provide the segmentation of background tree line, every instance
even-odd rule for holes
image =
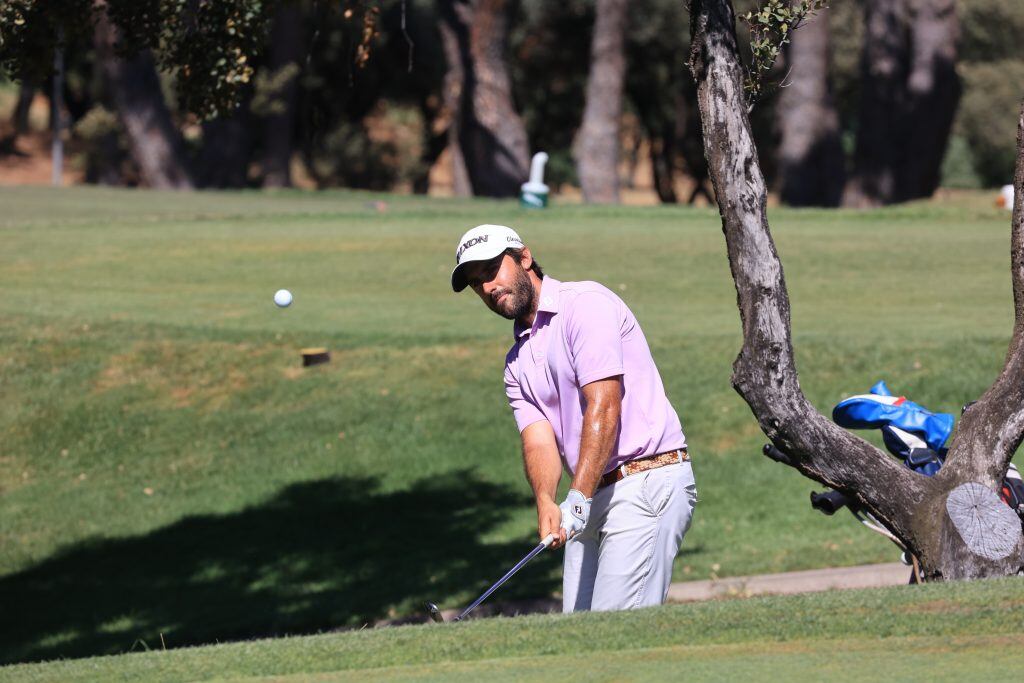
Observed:
[[[643,162],[663,203],[710,197],[694,84],[685,67],[690,47],[687,9],[681,0],[389,0],[362,2],[224,0],[220,3],[110,0],[0,0],[2,70],[19,83],[0,153],[16,153],[33,98],[52,92],[52,48],[59,40],[68,62],[64,93],[71,134],[70,144],[89,182],[174,188],[285,187],[293,184],[427,192],[432,168],[442,161],[455,195],[512,196],[527,176],[529,154],[543,150],[550,155],[547,180],[552,186],[580,185],[587,201],[616,202]],[[794,33],[752,114],[757,149],[769,183],[789,205],[868,206],[930,196],[937,186],[978,187],[1008,183],[1014,163],[1014,116],[1024,82],[1024,58],[1017,37],[1024,32],[1024,5],[1016,0],[834,0],[829,10]],[[752,0],[741,0],[737,11],[758,7]]]

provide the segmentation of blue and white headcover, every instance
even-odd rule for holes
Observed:
[[[833,411],[833,420],[842,427],[853,429],[881,429],[886,446],[893,454],[905,459],[911,456],[911,451],[926,448],[940,455],[944,455],[943,447],[954,426],[954,418],[951,414],[934,413],[903,397],[893,396],[883,381],[879,381],[871,389],[869,394],[853,396],[837,404]]]

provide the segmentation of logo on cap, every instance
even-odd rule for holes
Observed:
[[[481,236],[475,237],[468,240],[461,245],[457,251],[456,258],[457,263],[459,262],[463,253],[469,248],[483,242],[487,242],[489,235],[483,235]]]

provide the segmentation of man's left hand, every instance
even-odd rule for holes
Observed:
[[[579,491],[571,488],[566,498],[560,505],[561,513],[561,528],[566,529],[566,538],[571,538],[583,531],[587,525],[592,499],[586,497]]]

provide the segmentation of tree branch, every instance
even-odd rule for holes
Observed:
[[[851,495],[906,543],[914,536],[910,511],[933,487],[929,479],[915,473],[861,439],[850,434],[817,412],[804,396],[799,384],[790,335],[790,307],[781,263],[769,230],[766,211],[767,192],[746,112],[742,68],[739,58],[730,0],[691,0],[691,70],[697,83],[706,154],[720,212],[743,330],[743,346],[734,364],[733,385],[748,404],[764,432],[801,474]]]
[[[946,464],[940,472],[945,480],[964,474],[993,488],[1001,480],[1014,453],[1024,438],[1024,101],[1018,117],[1017,156],[1014,184],[1014,204],[1011,222],[1011,274],[1015,320],[1012,336],[1002,371],[993,384],[971,408],[965,412],[953,439]],[[983,452],[987,457],[976,457]]]

